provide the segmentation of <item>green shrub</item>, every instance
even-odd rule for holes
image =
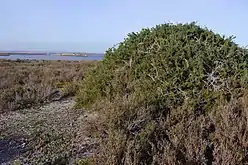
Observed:
[[[239,87],[247,84],[247,71],[243,68],[247,68],[247,52],[237,46],[232,40],[232,38],[225,38],[209,30],[201,28],[194,23],[189,24],[180,24],[176,25],[168,24],[159,25],[151,29],[144,29],[137,33],[131,33],[120,45],[117,49],[112,48],[107,51],[104,59],[98,67],[91,72],[84,82],[79,98],[78,103],[84,106],[90,105],[101,98],[106,98],[112,100],[119,96],[128,95],[132,102],[146,104],[162,103],[170,106],[181,104],[187,98],[200,98],[211,91],[219,91],[228,92],[233,87]],[[240,76],[246,78],[240,81]]]
[[[193,22],[188,24],[162,24],[150,29],[146,28],[137,33],[130,33],[126,39],[116,48],[111,48],[107,50],[103,61],[90,71],[80,86],[80,91],[77,98],[77,106],[99,111],[101,115],[106,115],[104,128],[109,134],[108,140],[103,141],[100,154],[97,157],[96,162],[102,158],[107,161],[106,164],[123,164],[127,163],[134,164],[151,164],[158,161],[167,151],[171,151],[171,153],[176,159],[171,160],[174,164],[176,160],[184,164],[187,158],[180,158],[178,149],[173,148],[173,139],[170,130],[184,122],[186,118],[193,115],[197,121],[197,116],[205,115],[214,111],[220,104],[220,100],[229,101],[234,98],[240,97],[242,89],[247,87],[248,73],[247,69],[248,61],[248,52],[233,42],[233,37],[227,37],[217,34],[210,30],[200,27]],[[210,160],[205,156],[199,156],[195,161]],[[167,144],[168,148],[161,148],[162,142]],[[104,100],[105,103],[99,106],[95,106]],[[203,150],[207,150],[208,145],[203,145]],[[180,126],[177,131],[184,128]],[[120,148],[116,147],[118,141]],[[191,151],[197,154],[201,154],[195,151]]]

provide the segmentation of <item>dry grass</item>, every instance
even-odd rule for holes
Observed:
[[[173,109],[165,116],[158,116],[154,119],[150,111],[158,111],[158,109],[153,107],[132,107],[128,101],[124,99],[115,103],[111,103],[103,100],[93,107],[98,110],[99,115],[98,119],[93,121],[88,128],[91,135],[100,137],[101,141],[99,151],[94,156],[94,163],[99,165],[108,164],[114,165],[115,164],[136,165],[141,164],[164,165],[224,165],[229,164],[236,165],[248,163],[248,90],[240,98],[233,98],[229,101],[222,99],[218,100],[217,106],[211,112],[199,114],[188,110],[190,105],[185,104],[175,109]],[[139,111],[139,113],[134,113],[134,111]]]
[[[0,60],[0,113],[18,109],[23,108],[29,107],[32,105],[42,103],[51,100],[56,94],[63,95],[71,95],[76,91],[76,87],[73,83],[81,80],[84,78],[84,74],[90,66],[95,64],[95,61],[38,61],[34,60],[30,61],[26,60],[18,60],[14,61],[6,60]],[[62,90],[58,91],[58,89],[66,89],[61,91]],[[66,84],[67,88],[63,88]]]

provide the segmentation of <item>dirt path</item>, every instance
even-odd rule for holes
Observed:
[[[73,109],[74,100],[72,98],[61,101],[53,102],[43,106],[19,111],[11,112],[7,114],[0,114],[0,164],[10,164],[15,161],[21,164],[51,164],[53,163],[58,164],[59,162],[63,164],[74,164],[77,159],[81,159],[90,156],[94,151],[97,145],[95,140],[85,135],[85,127],[88,121],[94,119],[94,115],[87,115],[78,110]]]

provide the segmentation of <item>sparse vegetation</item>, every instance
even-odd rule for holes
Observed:
[[[84,117],[82,111],[78,111],[73,108],[74,104],[73,98],[69,97],[65,99],[59,99],[69,95],[73,96],[77,90],[77,82],[82,80],[89,67],[93,66],[98,62],[90,61],[38,61],[18,60],[14,61],[6,60],[0,60],[0,148],[0,164],[57,164],[63,165],[71,163],[75,163],[77,159],[87,158],[93,151],[96,145],[95,141],[84,134],[84,126],[86,126],[87,117]],[[31,106],[31,108],[26,108]]]
[[[98,129],[94,135],[102,138],[99,152],[94,155],[94,164],[117,164],[131,164],[135,165],[142,164],[220,164],[248,164],[248,128],[247,89],[248,71],[248,51],[234,43],[232,37],[225,37],[197,25],[193,22],[189,24],[162,24],[150,29],[146,28],[137,33],[130,33],[118,47],[107,50],[105,57],[95,68],[90,71],[79,86],[80,90],[77,97],[77,107],[82,107],[100,114],[99,119],[95,122],[96,126],[90,130]]]

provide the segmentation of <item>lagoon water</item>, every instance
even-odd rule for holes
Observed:
[[[100,54],[98,55],[90,55],[86,57],[65,56],[51,55],[16,55],[4,56],[0,56],[0,59],[6,59],[15,60],[20,59],[37,60],[78,60],[76,61],[81,60],[102,60],[104,56]]]

